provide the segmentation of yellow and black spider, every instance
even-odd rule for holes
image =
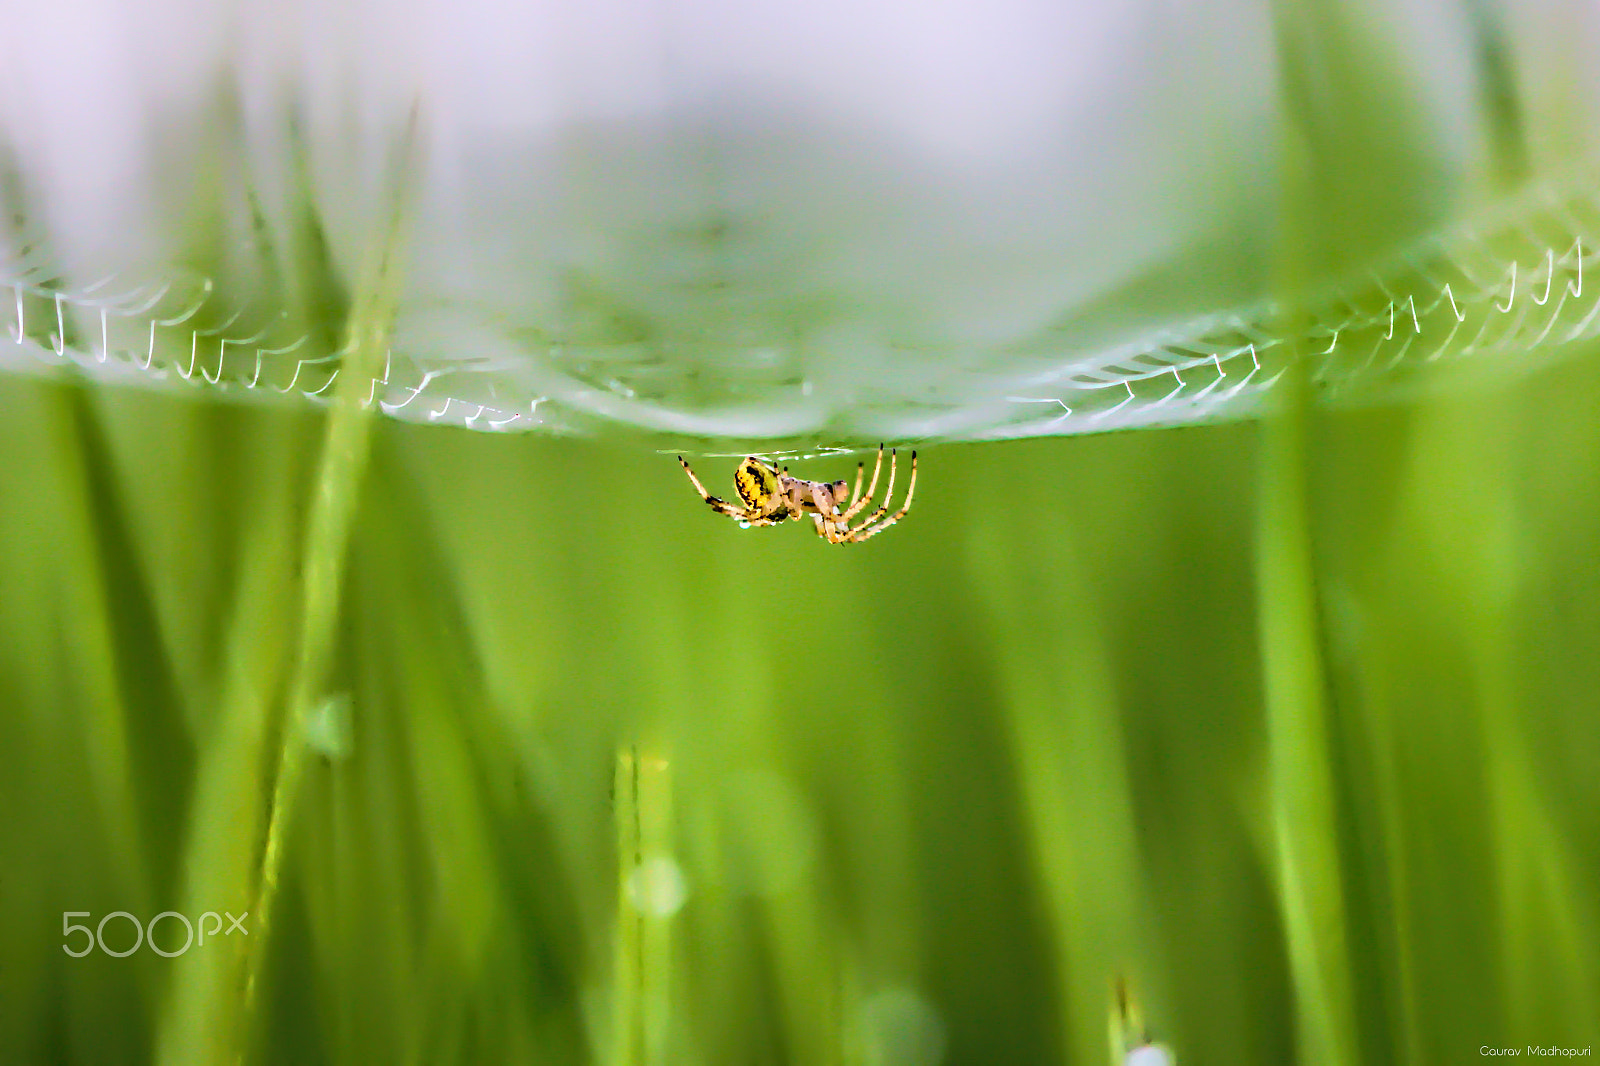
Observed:
[[[810,514],[819,535],[834,544],[864,541],[899,521],[910,509],[916,481],[916,452],[912,453],[912,473],[902,508],[885,518],[893,491],[896,467],[895,453],[891,451],[891,469],[883,504],[853,528],[848,524],[873,498],[881,470],[883,449],[880,443],[872,479],[865,495],[861,494],[865,462],[859,464],[854,491],[847,497],[848,483],[842,480],[830,483],[797,479],[751,455],[742,460],[735,473],[735,485],[744,506],[730,503],[708,493],[683,457],[677,457],[700,496],[717,512],[735,518],[748,527],[771,525]]]

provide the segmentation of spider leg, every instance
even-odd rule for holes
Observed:
[[[845,525],[870,502],[875,492],[880,472],[883,452],[883,447],[880,442],[872,480],[865,496],[860,495],[861,484],[864,471],[864,463],[858,464],[858,475],[850,506],[839,516],[839,521]]]
[[[826,494],[828,490],[823,486],[813,483],[811,487],[812,501],[818,533],[831,543],[840,543],[842,535],[848,528],[848,524],[838,511],[838,503]]]
[[[894,484],[896,476],[897,454],[895,450],[890,450],[891,466],[888,482],[882,504],[855,528],[859,529],[868,527],[880,520],[888,511],[893,492]],[[849,529],[843,532],[844,539],[851,539]]]
[[[696,489],[707,504],[720,513],[753,524],[769,525],[776,523],[769,521],[757,521],[761,516],[738,505],[732,504],[707,492],[686,461],[679,455],[678,460]]]
[[[916,481],[917,464],[915,450],[912,454],[912,468],[906,496],[902,507],[893,515],[874,524],[870,521],[863,523],[855,529],[847,532],[843,539],[849,542],[858,542],[863,541],[890,527],[906,515],[912,504]]]

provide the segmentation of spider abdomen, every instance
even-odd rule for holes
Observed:
[[[774,496],[779,492],[779,480],[776,472],[754,456],[748,456],[741,462],[735,473],[735,483],[738,494],[747,507],[762,512],[768,511]]]

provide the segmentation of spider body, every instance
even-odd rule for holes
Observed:
[[[883,450],[880,444],[871,483],[865,495],[861,493],[865,463],[860,463],[853,493],[847,481],[822,482],[795,478],[754,456],[745,456],[734,473],[735,487],[743,506],[723,500],[707,492],[686,461],[678,459],[698,493],[716,512],[735,518],[744,526],[772,525],[810,515],[818,534],[831,543],[852,543],[866,540],[899,521],[910,508],[916,477],[916,454],[912,453],[912,475],[902,509],[886,517],[896,472],[896,454],[891,450],[891,470],[883,504],[853,528],[849,522],[866,507],[875,493],[882,464]]]
[[[798,517],[803,513],[836,514],[839,506],[849,503],[849,485],[844,480],[826,483],[795,478],[766,464],[756,457],[748,456],[741,462],[735,473],[736,489],[747,510],[755,511],[759,515],[777,517],[781,511],[784,517]]]

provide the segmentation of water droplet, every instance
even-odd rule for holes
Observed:
[[[1124,1066],[1173,1066],[1173,1058],[1167,1049],[1158,1045],[1147,1045],[1130,1050],[1127,1054],[1124,1061]]]
[[[946,1047],[946,1033],[942,1020],[932,1006],[914,990],[904,987],[890,987],[868,996],[863,1009],[864,1033],[869,1049],[869,1061],[890,1066],[935,1066],[942,1061]]]
[[[305,742],[317,753],[331,760],[338,761],[348,757],[352,744],[352,700],[348,693],[327,697],[307,714],[303,727]]]
[[[687,884],[681,868],[675,860],[666,856],[655,856],[643,860],[631,873],[626,884],[627,895],[630,902],[638,912],[658,917],[670,917],[682,907],[687,897]]]

